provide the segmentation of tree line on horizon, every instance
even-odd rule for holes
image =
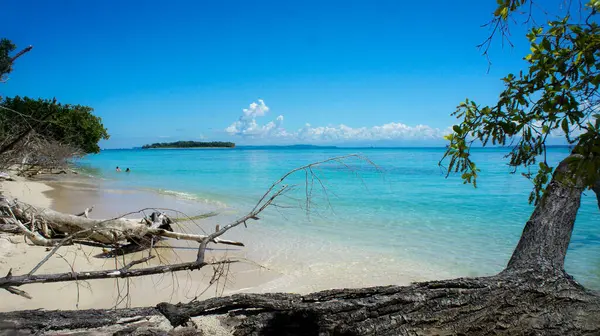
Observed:
[[[170,142],[147,144],[143,146],[142,145],[142,149],[169,148],[234,148],[236,144],[232,142],[214,141],[209,142],[187,141],[177,141],[175,142]]]

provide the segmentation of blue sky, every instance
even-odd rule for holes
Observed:
[[[110,131],[111,139],[101,144],[103,148],[131,147],[157,141],[194,140],[230,140],[240,144],[274,144],[297,143],[364,145],[439,145],[441,134],[455,122],[450,114],[458,103],[469,97],[481,103],[492,103],[502,87],[500,77],[524,67],[522,58],[528,50],[520,26],[513,29],[515,48],[501,47],[499,40],[492,48],[491,59],[493,63],[489,73],[487,60],[476,47],[490,32],[480,26],[490,19],[496,2],[492,0],[448,1],[197,1],[44,1],[8,0],[3,3],[2,36],[12,39],[20,48],[32,44],[34,49],[18,61],[8,83],[0,86],[0,95],[57,98],[60,102],[92,106]]]

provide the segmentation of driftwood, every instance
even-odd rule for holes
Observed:
[[[71,215],[44,208],[40,208],[29,205],[21,206],[17,204],[10,207],[16,220],[15,225],[26,220],[30,222],[33,218],[40,223],[44,223],[50,228],[67,235],[80,235],[85,232],[86,239],[102,243],[111,244],[130,239],[140,239],[147,235],[171,238],[181,240],[190,240],[200,242],[208,236],[173,232],[161,227],[168,224],[169,219],[163,214],[157,215],[153,214],[157,219],[153,221],[142,219],[116,218],[110,219],[93,219],[87,218],[88,209],[81,214]],[[37,245],[50,246],[57,245],[59,241],[46,239],[40,235],[32,242]],[[232,245],[243,246],[243,243],[215,238],[212,242]],[[35,236],[34,232],[23,230],[29,239]]]
[[[600,294],[582,287],[564,271],[564,259],[583,189],[581,182],[570,179],[568,164],[564,162],[557,167],[543,200],[539,203],[525,227],[522,237],[505,270],[495,276],[476,278],[467,278],[419,283],[404,287],[398,286],[331,290],[306,295],[288,294],[238,294],[233,296],[176,304],[162,303],[153,308],[112,311],[73,311],[56,313],[49,311],[50,324],[42,324],[40,315],[30,311],[2,313],[0,319],[21,331],[39,331],[41,325],[53,330],[77,328],[84,316],[98,316],[94,327],[111,324],[117,319],[137,315],[155,315],[159,312],[169,320],[174,328],[188,324],[194,316],[220,315],[223,325],[232,326],[235,335],[491,335],[600,335]]]
[[[153,212],[148,218],[140,219],[116,218],[106,220],[90,219],[88,215],[92,208],[88,208],[81,213],[74,215],[61,213],[50,209],[42,208],[21,204],[15,201],[11,203],[5,199],[0,201],[0,210],[11,216],[5,216],[1,229],[5,232],[20,232],[34,244],[39,246],[58,247],[76,242],[90,242],[117,249],[123,248],[122,242],[126,241],[141,245],[159,237],[193,241],[200,243],[208,238],[208,235],[191,234],[178,232],[174,232],[171,226],[171,219],[161,212]],[[212,238],[210,242],[220,244],[245,246],[240,242],[217,238]],[[51,232],[59,233],[60,239],[46,238],[52,235]]]

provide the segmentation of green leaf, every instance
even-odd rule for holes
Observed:
[[[551,50],[551,45],[548,39],[545,38],[543,39],[541,44],[544,49],[548,51]]]
[[[567,134],[569,133],[569,125],[567,119],[568,118],[564,118],[561,123],[561,127],[564,133]]]
[[[547,125],[543,125],[542,133],[545,134],[549,133],[549,127]]]

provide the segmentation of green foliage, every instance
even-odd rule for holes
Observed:
[[[218,141],[208,142],[186,141],[176,141],[178,142],[162,143],[157,143],[145,145],[142,147],[143,149],[160,148],[198,148],[202,147],[207,148],[231,148],[235,147],[235,143],[229,142],[222,142]]]
[[[8,39],[2,38],[0,41],[0,81],[4,80],[4,77],[12,71],[12,59],[10,55],[17,47]]]
[[[515,172],[519,166],[538,172],[523,174],[532,179],[534,186],[529,202],[538,202],[542,197],[553,170],[546,161],[546,142],[549,136],[560,136],[573,146],[573,153],[582,155],[570,159],[575,172],[590,188],[600,177],[600,96],[598,90],[600,82],[600,28],[597,22],[600,0],[591,0],[584,9],[585,19],[574,23],[568,13],[563,19],[549,22],[545,25],[531,28],[527,35],[532,52],[524,58],[528,63],[528,70],[517,74],[510,74],[503,78],[504,86],[497,103],[491,106],[481,106],[469,99],[459,105],[454,114],[461,122],[453,127],[453,133],[447,136],[449,143],[444,158],[449,158],[449,172],[460,172],[465,183],[476,183],[479,170],[471,159],[470,149],[473,144],[481,142],[483,146],[490,145],[511,146],[511,151],[507,156]],[[531,0],[499,0],[493,23],[501,23],[511,19],[509,15]]]
[[[4,134],[17,133],[14,127],[28,128],[32,127],[38,134],[67,145],[73,146],[87,153],[97,153],[101,150],[97,143],[102,139],[108,139],[109,135],[104,127],[100,118],[92,114],[93,109],[87,106],[62,104],[58,103],[54,100],[32,99],[26,97],[22,98],[17,96],[13,98],[5,98],[1,101],[0,105],[16,112],[10,113],[3,111],[0,120],[0,139]]]

